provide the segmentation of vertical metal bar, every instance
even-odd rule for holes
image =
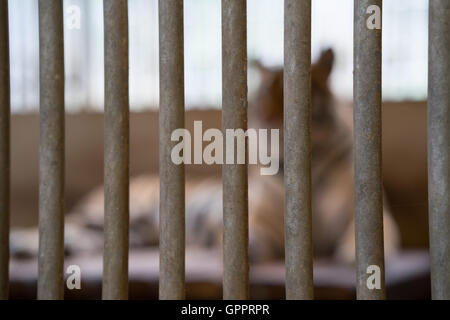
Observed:
[[[312,240],[311,189],[311,146],[310,133],[311,111],[311,0],[285,0],[284,45],[284,85],[285,89],[284,114],[285,132],[284,136],[285,164],[285,234],[286,284],[286,299],[313,299],[313,273]]]
[[[432,299],[450,299],[450,172],[450,47],[450,2],[446,0],[429,0],[429,72],[428,95],[428,147],[429,221],[432,294]]]
[[[159,299],[184,299],[185,295],[185,176],[183,164],[177,165],[171,161],[171,151],[176,142],[171,142],[171,135],[174,129],[184,128],[184,67],[183,0],[159,0],[159,35],[160,57],[160,110],[159,121],[160,143],[160,276]]]
[[[8,299],[9,285],[8,286],[9,270],[9,238],[10,208],[10,84],[9,61],[9,39],[8,16],[8,0],[0,0],[0,300]]]
[[[382,180],[381,133],[381,86],[382,54],[381,43],[382,35],[381,24],[379,29],[375,28],[369,30],[367,19],[376,12],[369,10],[369,6],[376,5],[379,9],[379,14],[377,18],[381,21],[382,0],[355,0],[354,5],[354,105],[355,173],[354,177],[355,189],[355,215],[357,282],[357,299],[385,299],[383,227]],[[380,289],[370,289],[367,285],[367,280],[369,276],[368,267],[373,265],[379,267]]]
[[[128,299],[128,258],[129,236],[129,113],[128,62],[128,9],[127,0],[104,0],[104,37],[105,71],[104,154],[105,215],[104,220],[104,250],[102,298],[109,300]]]
[[[246,164],[224,164],[222,172],[223,186],[223,221],[224,225],[223,240],[224,269],[223,274],[223,299],[248,299],[249,293],[248,281],[249,276],[248,253],[248,177]],[[222,0],[222,127],[224,133],[228,129],[240,129],[247,130],[247,109],[248,105],[247,94],[247,63],[246,0]]]
[[[64,129],[64,50],[63,27],[63,3],[59,0],[39,0],[40,74],[40,158],[39,191],[39,260],[38,299],[62,299],[64,294],[63,283],[64,241],[64,165],[65,140]]]

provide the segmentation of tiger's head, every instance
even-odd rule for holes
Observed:
[[[328,84],[328,80],[332,70],[334,61],[334,55],[333,50],[329,49],[322,52],[320,56],[316,62],[312,64],[311,77],[311,94],[312,130],[311,137],[313,150],[316,146],[320,146],[334,129],[337,121],[334,99]],[[251,126],[258,128],[264,128],[271,129],[276,128],[280,129],[280,157],[283,157],[283,86],[283,68],[269,68],[259,63],[255,63],[261,75],[261,82],[249,111],[249,117]]]

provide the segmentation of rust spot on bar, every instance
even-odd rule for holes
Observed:
[[[39,0],[39,7],[40,72],[40,160],[39,183],[39,265],[38,288],[38,299],[63,299],[64,294],[63,279],[64,247],[64,156],[65,149],[64,124],[64,49],[63,26],[63,3],[59,0]]]
[[[9,288],[8,284],[9,272],[9,232],[10,210],[10,84],[9,61],[8,0],[0,0],[0,300],[8,299]]]
[[[129,100],[128,77],[128,11],[127,0],[104,0],[104,39],[105,61],[105,84],[104,171],[105,200],[103,279],[102,298],[108,300],[128,299],[128,258],[129,236]]]
[[[370,5],[377,5],[380,9],[379,19],[381,19],[382,0],[355,0],[354,5],[354,131],[355,147],[354,151],[355,167],[354,181],[355,185],[355,225],[357,276],[357,299],[385,299],[383,224],[382,171],[381,138],[381,89],[382,52],[381,47],[382,29],[368,29],[366,20],[372,15],[366,12]],[[371,265],[380,267],[381,289],[369,289],[367,285],[368,274],[366,269]]]
[[[311,194],[311,142],[310,138],[311,108],[311,1],[285,0],[284,51],[285,57],[284,78],[285,96],[284,100],[285,146],[285,171],[284,175],[285,183],[285,227],[286,299],[313,299],[313,276]]]
[[[224,164],[222,169],[223,189],[223,260],[224,265],[223,278],[223,299],[248,299],[249,293],[248,234],[248,185],[247,164]],[[222,0],[222,127],[224,133],[228,129],[239,129],[247,130],[247,63],[246,0]]]
[[[160,143],[160,163],[159,168],[160,172],[160,272],[159,299],[185,299],[185,173],[183,164],[175,165],[171,159],[171,148],[178,142],[171,142],[171,135],[174,129],[184,128],[184,71],[183,0],[159,0],[159,34],[160,56],[160,108],[159,121]]]
[[[432,299],[450,299],[450,173],[450,42],[450,2],[446,0],[434,0],[429,2],[429,67],[428,100],[428,166],[429,204],[429,223]]]

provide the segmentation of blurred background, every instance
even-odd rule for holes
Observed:
[[[386,195],[400,229],[404,253],[398,260],[387,262],[388,298],[429,298],[427,246],[428,242],[426,144],[426,122],[428,27],[428,0],[384,0],[383,8],[383,173]],[[103,104],[104,96],[103,33],[103,8],[101,0],[64,0],[65,32],[66,110],[66,211],[70,212],[87,193],[103,183]],[[39,85],[38,0],[9,0],[12,130],[11,224],[13,228],[36,228],[38,212]],[[158,107],[159,101],[158,0],[129,0],[130,105],[132,113],[130,117],[130,176],[158,172]],[[203,120],[204,129],[221,127],[221,0],[184,0],[186,127],[191,129],[193,120]],[[337,99],[351,106],[353,83],[353,0],[312,0],[312,60],[316,59],[324,48],[333,48],[336,59],[329,85]],[[283,0],[247,0],[248,34],[248,59],[273,67],[283,65]],[[188,298],[220,298],[221,264],[217,258],[199,253],[187,257]],[[319,261],[315,267],[316,298],[354,298],[354,270],[350,268]],[[130,265],[131,298],[157,298],[158,254],[136,255],[131,254]],[[252,268],[252,298],[284,298],[284,270],[281,264]],[[37,266],[35,261],[11,260],[12,298],[35,298]],[[84,290],[65,292],[68,298],[99,298],[101,283],[101,253],[98,257],[74,261],[82,266]],[[187,166],[187,177],[220,177],[220,166]],[[249,98],[253,97],[260,83],[260,73],[249,64]],[[73,5],[80,9],[80,28],[69,28],[67,21]]]
[[[389,0],[383,2],[383,96],[385,100],[422,100],[426,98],[427,70],[427,0]],[[185,91],[187,108],[206,107],[220,108],[221,98],[221,0],[185,0],[184,5],[185,45]],[[88,109],[101,110],[103,106],[103,12],[101,0],[64,0],[66,19],[69,14],[69,8],[74,5],[80,7],[81,17],[80,29],[71,29],[65,24],[66,105],[69,111]],[[157,109],[159,96],[158,29],[158,0],[129,0],[130,91],[131,110]],[[22,112],[38,109],[39,93],[39,66],[38,19],[37,0],[11,0],[9,8],[10,14],[11,78],[12,112]],[[352,96],[353,0],[314,0],[312,12],[312,56],[314,60],[323,48],[332,47],[337,59],[331,81],[331,85],[336,95],[349,100]],[[248,60],[259,60],[268,66],[278,66],[283,64],[283,0],[248,0]],[[249,72],[250,95],[258,84],[257,74]]]

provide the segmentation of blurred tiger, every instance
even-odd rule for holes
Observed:
[[[350,107],[338,104],[334,99],[328,86],[328,80],[333,65],[334,55],[331,50],[326,50],[312,66],[312,118],[313,248],[315,256],[324,257],[332,257],[344,263],[353,263],[355,258],[354,240],[352,132],[352,113]],[[281,169],[277,176],[261,176],[255,168],[249,169],[249,261],[253,263],[284,259],[284,194],[282,164],[282,140],[280,146],[280,157]],[[188,180],[186,184],[186,243],[188,248],[199,248],[220,250],[222,238],[222,186],[220,178],[194,181]],[[130,180],[130,248],[157,246],[159,238],[159,177],[152,175],[143,175]],[[65,245],[67,254],[72,255],[83,253],[101,252],[103,248],[103,186],[100,186],[85,197],[67,217],[65,233]],[[261,84],[254,100],[249,109],[250,126],[257,128],[279,128],[281,138],[283,130],[283,72],[282,68],[272,69],[256,64],[261,74]],[[385,203],[384,210],[384,232],[386,257],[392,256],[399,249],[399,236],[397,227]],[[26,246],[27,233],[16,232],[11,239],[13,255],[37,255],[37,247],[31,248]],[[37,239],[37,231],[27,234]]]

